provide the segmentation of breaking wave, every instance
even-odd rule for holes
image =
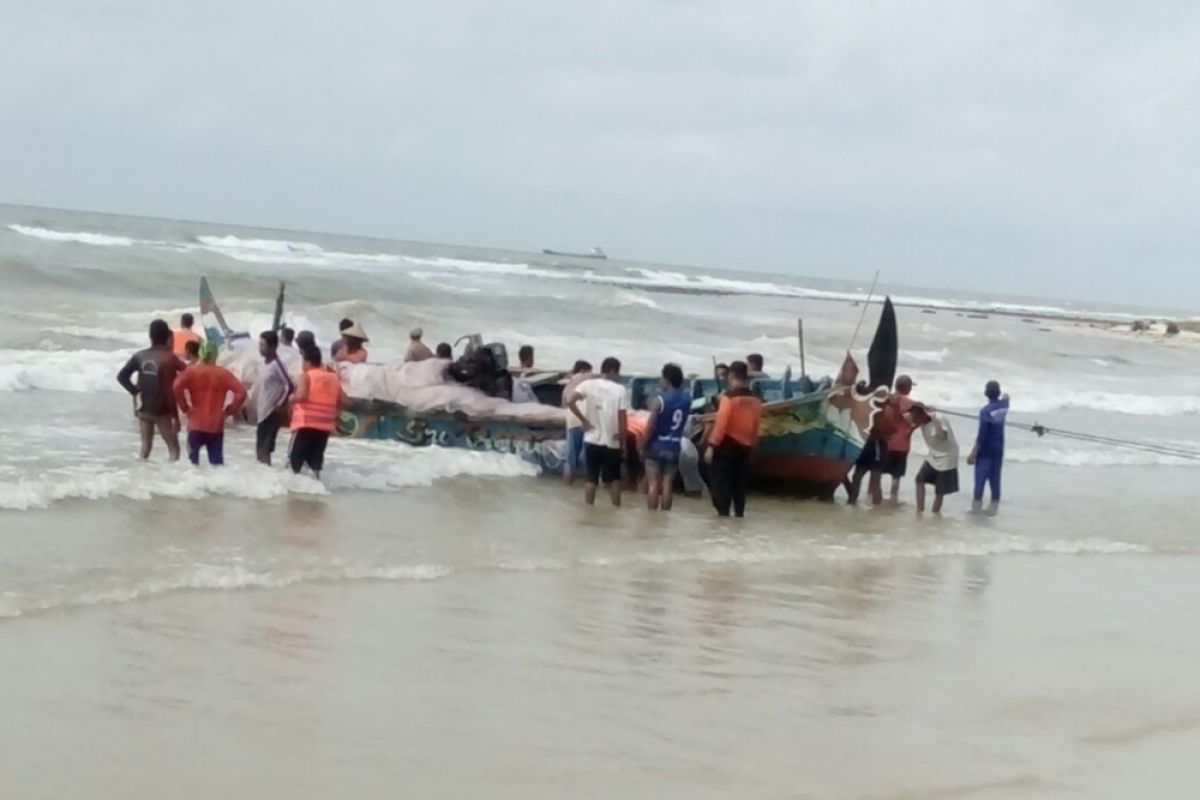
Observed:
[[[131,353],[88,350],[57,351],[53,350],[0,350],[0,392],[9,392],[33,390],[50,390],[74,392],[122,391],[114,376],[127,359]]]
[[[33,477],[0,482],[0,509],[22,511],[44,509],[66,501],[120,498],[144,502],[156,498],[199,499],[213,495],[259,500],[291,496],[324,496],[333,491],[389,491],[433,485],[436,481],[457,477],[514,477],[536,475],[536,468],[513,455],[440,448],[413,448],[397,443],[377,443],[336,440],[330,443],[330,464],[321,481],[288,471],[251,465],[254,458],[248,448],[230,453],[228,459],[243,462],[216,469],[185,464],[137,463],[129,465],[82,469],[66,468],[47,470]],[[227,451],[249,442],[249,436],[237,432],[238,439],[227,439]]]
[[[45,240],[59,242],[68,242],[99,246],[117,246],[128,247],[140,242],[140,240],[124,236],[87,232],[60,231],[15,223],[7,226],[10,230],[20,234]]]
[[[383,264],[395,264],[401,261],[401,256],[379,253],[352,253],[327,250],[311,242],[252,238],[243,238],[231,235],[200,235],[194,238],[200,248],[218,254],[243,262],[262,264],[297,264],[311,266],[334,266],[352,264],[362,265]]]

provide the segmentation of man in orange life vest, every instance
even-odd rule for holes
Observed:
[[[172,332],[172,341],[173,351],[176,356],[182,359],[186,356],[188,342],[200,343],[201,336],[193,330],[194,318],[191,313],[183,313],[180,319],[180,328]]]
[[[758,441],[762,404],[762,400],[750,391],[747,363],[735,360],[729,367],[729,389],[721,396],[715,423],[709,438],[706,461],[711,466],[710,487],[714,505],[719,516],[729,516],[731,507],[736,517],[743,517],[749,478],[751,453]]]
[[[318,479],[323,468],[325,451],[330,434],[335,430],[337,412],[343,395],[337,374],[323,367],[321,351],[315,346],[307,346],[302,349],[304,367],[297,384],[291,422],[292,438],[289,450],[289,462],[293,472],[298,474],[306,464]]]

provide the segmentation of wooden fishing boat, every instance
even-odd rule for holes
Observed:
[[[560,474],[563,468],[565,449],[565,424],[543,424],[504,419],[473,419],[462,413],[413,413],[399,404],[383,401],[348,398],[340,409],[336,427],[337,434],[350,437],[394,441],[417,447],[438,446],[517,455],[546,473]]]
[[[858,459],[877,416],[886,402],[895,369],[898,351],[895,312],[887,300],[868,357],[870,380],[856,384],[856,372],[815,383],[805,376],[793,380],[788,373],[782,380],[756,379],[749,385],[764,401],[759,442],[752,454],[752,488],[759,491],[830,498]],[[415,447],[438,446],[517,455],[546,473],[560,473],[564,465],[566,424],[556,421],[533,422],[512,418],[474,418],[458,412],[414,412],[395,402],[349,398],[340,410],[336,431],[341,436],[401,442]],[[698,413],[711,409],[723,387],[714,379],[690,378],[686,384]],[[660,390],[658,376],[626,377],[633,409],[645,409]],[[226,325],[207,285],[202,283],[201,314],[212,313],[220,323],[213,333],[227,340],[239,337]],[[534,388],[539,402],[556,406],[561,402],[561,383],[543,383]],[[276,306],[277,325],[282,313],[282,284]]]
[[[795,381],[786,377],[782,380],[752,380],[750,388],[764,399],[759,441],[751,456],[751,488],[757,491],[806,497],[831,498],[859,457],[876,415],[886,401],[887,389],[868,390],[865,386],[836,386],[829,379],[817,385],[803,377]],[[631,388],[634,408],[644,408],[657,389],[657,378],[634,378]],[[690,380],[690,389],[694,398],[707,400],[705,406],[712,407],[720,388],[715,380]]]

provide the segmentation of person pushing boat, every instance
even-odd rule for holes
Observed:
[[[584,381],[577,386],[568,403],[569,409],[580,421],[584,429],[585,455],[587,478],[585,501],[589,506],[594,504],[598,486],[602,482],[607,489],[613,506],[621,506],[621,476],[622,456],[628,431],[627,422],[629,403],[625,387],[618,382],[620,375],[620,361],[614,357],[607,357],[601,364],[601,379]],[[580,409],[579,402],[584,402],[584,410]]]
[[[881,472],[892,477],[890,499],[892,504],[898,504],[901,480],[907,474],[907,463],[910,450],[912,437],[915,427],[907,417],[914,403],[911,394],[914,384],[910,376],[901,374],[895,381],[895,391],[889,401],[896,417],[894,429],[886,439],[881,462]]]
[[[355,324],[342,330],[342,341],[344,346],[336,350],[333,358],[334,362],[363,363],[367,362],[368,352],[364,346],[369,340],[362,328]]]
[[[735,361],[729,367],[729,388],[721,397],[714,426],[709,438],[706,461],[711,467],[710,488],[714,505],[719,516],[729,516],[731,509],[736,517],[743,517],[750,474],[750,456],[758,441],[763,402],[748,387],[748,369],[745,362]]]
[[[912,421],[920,430],[928,450],[928,454],[916,477],[916,491],[917,513],[924,513],[927,484],[934,487],[935,496],[931,510],[935,515],[941,512],[945,496],[959,492],[958,464],[959,460],[959,447],[949,420],[920,403],[914,403],[910,410]]]
[[[289,449],[289,463],[293,472],[299,474],[306,464],[318,479],[324,465],[324,456],[329,437],[335,430],[338,410],[343,398],[341,385],[336,372],[323,368],[321,351],[315,346],[303,347],[304,370],[297,384],[291,422],[292,437]]]
[[[647,505],[650,510],[668,511],[672,508],[675,478],[679,468],[681,446],[690,413],[692,398],[683,388],[684,375],[680,366],[669,362],[662,369],[662,392],[652,403],[647,436],[649,443],[646,451],[645,464],[648,484]]]

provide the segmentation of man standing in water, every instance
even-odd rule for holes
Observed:
[[[582,421],[568,407],[565,411],[566,434],[565,459],[563,475],[564,481],[567,485],[573,485],[576,474],[584,470],[584,436],[585,432]],[[564,387],[563,394],[563,405],[567,407],[575,394],[575,390],[582,382],[593,378],[592,365],[584,360],[577,360],[573,367],[571,377]]]
[[[295,389],[286,367],[278,356],[278,337],[274,331],[264,331],[260,336],[259,349],[265,363],[258,371],[253,390],[256,414],[256,456],[260,463],[271,466],[271,456],[275,449],[278,432],[283,424],[287,400]]]
[[[171,352],[171,331],[166,321],[157,318],[149,326],[150,347],[135,354],[118,373],[117,380],[126,391],[140,400],[136,413],[138,419],[141,444],[140,458],[146,460],[152,451],[154,434],[156,429],[166,444],[171,462],[178,460],[180,451],[178,438],[177,413],[173,387],[177,375],[185,369],[185,364]],[[139,376],[136,385],[131,379],[135,373]]]
[[[914,383],[909,375],[900,375],[895,381],[895,391],[889,402],[892,406],[896,419],[896,428],[886,440],[881,465],[881,472],[892,477],[890,497],[892,504],[898,504],[901,479],[906,475],[908,455],[911,449],[911,438],[915,429],[907,417],[914,402],[910,396]]]
[[[278,331],[279,346],[277,350],[277,356],[290,375],[298,375],[302,368],[301,356],[295,344],[296,332],[291,327],[283,326]]]
[[[180,319],[180,328],[172,333],[173,352],[179,359],[185,356],[188,343],[194,342],[198,345],[203,338],[193,330],[194,318],[191,313],[183,313]]]
[[[291,422],[292,438],[289,450],[289,463],[294,473],[299,474],[306,464],[318,479],[323,468],[325,451],[330,435],[335,431],[338,409],[342,400],[342,391],[337,374],[323,367],[321,351],[315,346],[302,347],[304,369],[297,386]]]
[[[763,401],[747,388],[749,379],[746,362],[736,361],[730,365],[728,389],[721,397],[714,426],[709,438],[706,460],[711,466],[710,487],[714,505],[719,516],[729,516],[731,507],[736,517],[743,517],[749,480],[751,452],[758,441]]]
[[[1001,497],[1001,475],[1005,446],[1005,436],[1004,432],[1009,405],[1009,397],[1001,392],[1000,384],[993,379],[986,384],[985,393],[988,402],[980,411],[977,437],[967,462],[974,467],[974,489],[972,510],[977,512],[981,510],[985,487],[990,487],[991,498],[990,509],[994,511],[998,507]]]
[[[677,364],[669,363],[662,368],[662,393],[652,402],[647,437],[648,442],[645,461],[648,482],[647,505],[652,512],[660,507],[660,495],[662,510],[669,511],[672,507],[675,478],[679,468],[681,447],[693,398],[682,388],[684,378],[682,370]]]
[[[926,485],[934,485],[935,497],[931,510],[935,514],[940,514],[945,495],[959,492],[958,468],[959,458],[959,448],[950,422],[918,402],[914,403],[910,412],[913,421],[920,429],[928,450],[928,455],[916,477],[916,497],[918,514],[925,511]]]
[[[587,472],[585,499],[589,506],[594,505],[598,485],[603,482],[608,491],[613,506],[621,506],[621,473],[622,457],[628,432],[627,413],[629,407],[625,387],[618,383],[621,365],[618,359],[609,356],[602,363],[600,380],[585,380],[575,388],[568,402],[569,409],[581,423],[584,431],[584,454]],[[579,401],[585,402],[585,411],[580,410]]]
[[[201,447],[206,448],[209,464],[213,466],[223,466],[223,439],[225,418],[236,415],[246,400],[247,392],[241,382],[228,370],[215,364],[219,348],[214,342],[206,342],[201,346],[200,363],[185,370],[175,381],[174,390],[179,409],[187,416],[188,433],[187,441],[189,461],[198,466]],[[226,397],[233,394],[233,402],[226,407]]]

